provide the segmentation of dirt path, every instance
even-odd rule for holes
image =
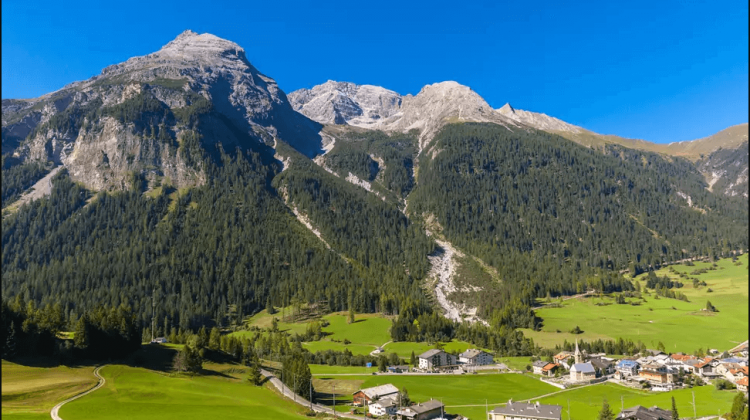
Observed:
[[[336,417],[347,418],[357,420],[365,420],[365,417],[353,415],[353,414],[339,412],[335,412],[332,408],[318,404],[311,404],[309,400],[297,395],[270,372],[264,369],[261,369],[261,374],[268,379],[271,384],[287,398],[306,408],[312,408],[313,411],[321,413],[331,414]]]
[[[93,373],[97,377],[99,381],[97,385],[90,389],[65,400],[53,407],[50,413],[53,420],[62,420],[58,413],[60,408],[65,404],[72,401],[84,396],[100,388],[105,384],[106,380],[101,376],[99,372],[105,366],[100,366],[95,369]]]
[[[371,356],[377,356],[381,352],[375,353],[378,349],[383,349],[383,354],[385,351],[385,346],[391,343],[392,343],[392,341],[388,341],[371,352],[370,353]]]

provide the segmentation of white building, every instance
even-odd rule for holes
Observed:
[[[388,415],[391,416],[395,416],[398,409],[397,403],[394,399],[390,398],[386,398],[377,401],[369,405],[369,413],[376,417]]]
[[[486,352],[476,349],[469,349],[459,355],[459,363],[470,365],[488,365],[494,363],[493,356]]]
[[[443,366],[456,365],[456,357],[453,355],[438,349],[431,349],[419,356],[419,369],[428,370]]]

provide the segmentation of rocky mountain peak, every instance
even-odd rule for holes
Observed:
[[[401,96],[397,93],[381,87],[370,85],[358,85],[353,83],[328,80],[327,82],[309,89],[302,89],[289,93],[288,98],[293,108],[297,111],[318,122],[325,124],[344,124],[362,127],[372,127],[378,125],[380,121],[394,115],[399,109],[401,102]]]
[[[497,111],[504,115],[514,114],[515,113],[515,109],[508,103],[507,103]]]

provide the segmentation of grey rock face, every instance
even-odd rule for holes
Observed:
[[[714,192],[731,196],[739,196],[748,197],[748,142],[746,141],[735,149],[720,149],[712,153],[708,156],[698,161],[697,166],[706,179],[709,189]]]
[[[292,92],[288,96],[290,103],[295,110],[322,124],[344,124],[366,128],[377,125],[380,121],[397,113],[401,103],[401,95],[381,87],[369,85],[358,85],[347,82],[328,81],[311,89],[302,89]]]
[[[368,85],[357,85],[350,83],[329,81],[309,89],[303,89],[290,93],[289,98],[294,108],[310,118],[323,124],[343,124],[380,130],[406,132],[413,129],[420,130],[420,149],[424,149],[440,128],[446,123],[459,121],[492,122],[506,126],[511,125],[516,126],[515,122],[496,112],[478,94],[467,87],[451,81],[427,85],[416,95],[401,96],[394,92],[380,87]]]
[[[234,43],[211,35],[185,31],[158,51],[105,68],[101,74],[85,81],[73,83],[58,91],[30,101],[4,100],[2,104],[3,122],[3,151],[13,150],[27,159],[54,161],[65,165],[73,178],[95,189],[121,189],[126,183],[126,179],[134,173],[146,178],[167,177],[177,186],[199,185],[205,177],[200,167],[189,165],[178,151],[181,139],[197,129],[203,143],[222,142],[225,150],[230,151],[237,146],[248,146],[248,141],[264,144],[270,148],[279,140],[285,141],[304,154],[313,156],[321,151],[320,125],[293,110],[286,97],[274,80],[262,74],[248,62],[243,49]],[[165,110],[163,115],[150,115],[147,121],[126,121],[108,116],[107,111],[145,97],[152,98]],[[199,127],[190,126],[170,115],[188,107],[201,97],[209,101],[212,111],[201,120]],[[166,130],[171,141],[157,140],[151,128],[145,130],[137,125],[151,124]]]
[[[586,131],[582,128],[565,122],[559,119],[546,115],[546,114],[514,109],[510,104],[507,103],[496,111],[501,114],[515,121],[522,123],[531,127],[545,131],[560,131],[574,133],[580,133]]]

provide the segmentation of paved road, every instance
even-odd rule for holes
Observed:
[[[105,384],[106,380],[100,375],[99,371],[103,366],[99,366],[94,370],[94,374],[98,379],[99,381],[97,385],[90,389],[65,400],[54,406],[50,413],[53,420],[62,420],[58,413],[60,408],[65,404],[72,401],[77,399],[94,391],[100,388]]]
[[[310,402],[306,399],[296,394],[282,382],[270,372],[264,369],[260,369],[261,373],[264,377],[268,378],[270,382],[275,388],[281,392],[283,396],[306,408],[310,408],[311,406]],[[355,415],[347,413],[336,412],[335,415],[332,408],[317,404],[312,404],[312,411],[332,414],[338,417],[347,418],[357,420],[365,420],[365,417]]]

